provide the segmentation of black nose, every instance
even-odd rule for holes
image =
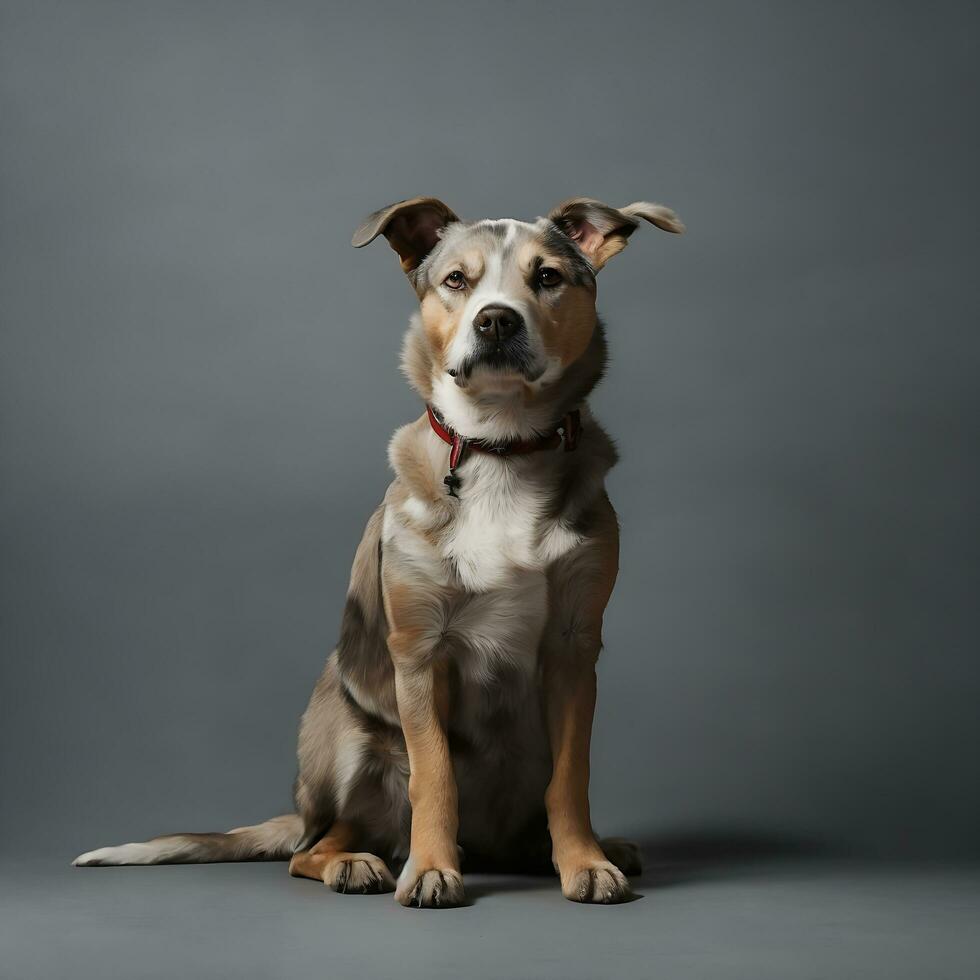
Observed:
[[[524,324],[521,315],[514,309],[502,306],[486,306],[478,312],[473,321],[474,329],[479,337],[492,341],[503,341],[508,339],[520,330]]]

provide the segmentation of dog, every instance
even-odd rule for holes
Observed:
[[[414,198],[371,213],[352,238],[358,249],[383,235],[394,249],[419,301],[401,350],[403,372],[426,406],[424,415],[394,432],[388,454],[395,476],[356,550],[339,639],[312,693],[299,733],[295,813],[224,833],[185,833],[91,851],[74,860],[80,866],[289,859],[290,874],[322,881],[339,893],[393,892],[402,906],[454,907],[466,902],[460,863],[529,869],[552,863],[568,900],[616,904],[632,897],[627,875],[640,873],[639,851],[628,841],[598,838],[591,825],[589,797],[590,746],[603,615],[618,572],[618,522],[603,481],[618,457],[613,442],[590,412],[586,399],[605,371],[608,345],[596,308],[596,275],[644,221],[673,234],[685,230],[674,211],[659,204],[637,203],[618,209],[588,198],[571,198],[534,223],[511,219],[465,222],[436,198]],[[397,882],[388,867],[403,861]]]

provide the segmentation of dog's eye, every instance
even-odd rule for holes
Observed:
[[[466,281],[465,277],[461,271],[455,270],[448,275],[444,281],[444,285],[453,290],[460,290],[466,286]]]
[[[542,267],[538,272],[537,277],[537,281],[539,285],[545,288],[551,288],[557,286],[562,280],[560,273],[555,269],[548,267]]]

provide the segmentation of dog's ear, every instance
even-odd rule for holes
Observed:
[[[353,235],[351,244],[357,248],[365,246],[382,233],[398,254],[404,271],[409,274],[416,269],[435,245],[442,229],[448,224],[459,220],[457,216],[446,204],[436,198],[420,197],[390,205],[369,215]]]
[[[562,232],[575,241],[596,270],[601,269],[608,260],[626,247],[628,237],[641,225],[638,219],[643,218],[664,231],[679,234],[684,232],[685,226],[671,209],[663,205],[646,202],[637,202],[618,209],[589,198],[573,198],[560,203],[548,216]]]

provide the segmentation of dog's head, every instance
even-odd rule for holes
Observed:
[[[605,346],[596,311],[596,273],[623,248],[643,219],[666,231],[680,233],[685,229],[673,211],[659,204],[638,203],[619,209],[583,197],[567,201],[533,223],[509,219],[462,222],[448,206],[434,198],[418,198],[389,206],[371,214],[353,236],[352,245],[360,248],[383,234],[400,257],[402,267],[418,295],[421,308],[405,343],[404,366],[409,379],[427,401],[434,401],[453,427],[474,437],[513,438],[548,429],[596,384],[605,363]]]

